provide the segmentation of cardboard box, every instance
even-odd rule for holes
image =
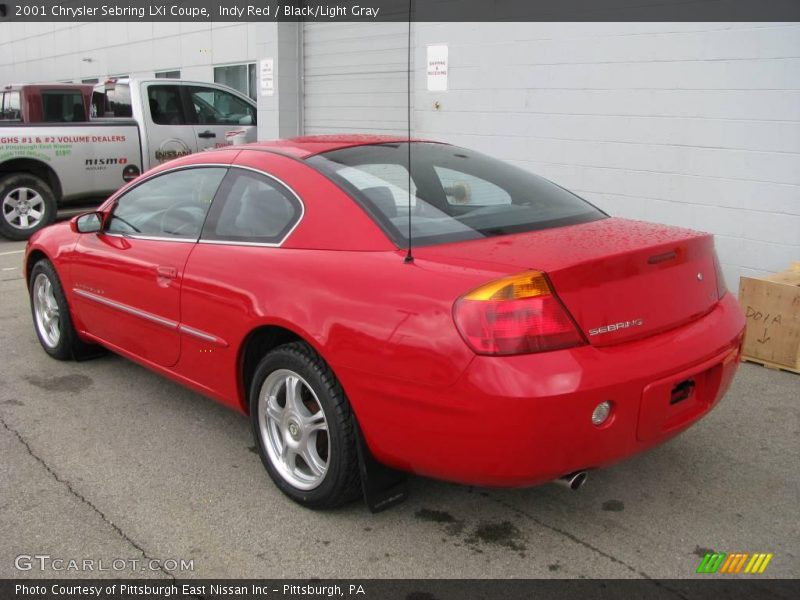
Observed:
[[[800,262],[796,262],[789,270],[761,278],[740,277],[739,300],[746,317],[746,330],[743,348],[743,359],[760,363],[773,368],[778,368],[800,373]]]

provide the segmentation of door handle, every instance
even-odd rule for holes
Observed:
[[[199,138],[216,138],[216,133],[208,130],[197,134]]]
[[[157,266],[156,270],[159,277],[173,279],[177,278],[177,270],[175,267],[167,266]]]

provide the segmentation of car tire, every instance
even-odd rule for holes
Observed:
[[[88,358],[102,353],[102,348],[85,342],[80,339],[74,327],[66,298],[60,280],[52,263],[46,259],[40,259],[32,268],[28,284],[34,329],[42,347],[51,357],[61,360]]]
[[[11,240],[24,240],[40,229],[55,221],[57,210],[56,198],[50,186],[43,180],[37,176],[25,173],[18,173],[6,176],[0,179],[0,234]]]
[[[301,341],[280,346],[266,354],[256,368],[250,388],[250,412],[254,436],[261,460],[270,476],[279,489],[290,498],[305,507],[317,509],[331,508],[348,503],[361,495],[355,417],[341,386],[331,369],[311,347]]]

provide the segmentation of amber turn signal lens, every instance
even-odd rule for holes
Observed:
[[[538,271],[529,271],[524,273],[503,278],[486,284],[470,292],[464,296],[465,300],[486,301],[491,300],[510,300],[528,298],[546,295],[551,293],[549,285],[543,274]]]

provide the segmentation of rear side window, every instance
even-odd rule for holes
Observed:
[[[124,85],[118,85],[113,89],[106,91],[106,101],[107,111],[111,113],[110,116],[121,118],[129,118],[133,116],[131,103],[130,88]]]
[[[133,114],[131,103],[130,88],[128,85],[117,84],[113,87],[102,88],[102,87],[95,88],[92,98],[92,117],[97,118],[132,118]]]
[[[19,93],[20,92],[13,91],[0,94],[0,121],[17,121],[21,120]]]
[[[83,101],[83,96],[79,91],[42,91],[43,119],[44,122],[82,122],[87,120],[86,110]]]
[[[264,244],[280,244],[292,230],[302,215],[302,205],[293,193],[277,181],[259,173],[243,169],[232,168],[225,179],[215,200],[203,230],[202,239],[207,241]]]
[[[350,147],[313,156],[306,161],[328,176],[352,196],[372,217],[399,247],[408,244],[409,210],[413,243],[423,245],[482,238],[576,224],[606,218],[604,213],[579,197],[551,182],[520,168],[469,150],[443,144],[416,142],[410,148],[411,165],[409,177],[409,144],[392,143]]]
[[[160,125],[185,125],[187,122],[181,98],[180,87],[175,85],[151,85],[148,89],[148,99],[150,112],[153,122]]]

